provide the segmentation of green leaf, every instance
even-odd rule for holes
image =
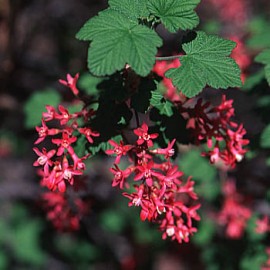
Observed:
[[[270,148],[270,124],[268,124],[263,131],[260,138],[260,144],[262,148]]]
[[[79,39],[92,41],[89,48],[88,55],[88,66],[91,73],[99,76],[110,75],[124,68],[125,64],[129,64],[138,75],[145,76],[149,74],[155,62],[155,56],[157,52],[157,47],[162,46],[162,41],[155,31],[150,29],[145,26],[137,24],[118,12],[113,10],[107,10],[102,12],[97,16],[89,20],[82,28],[77,35]]]
[[[109,0],[109,4],[111,8],[112,9],[117,11],[125,15],[126,16],[130,19],[137,20],[138,18],[147,17],[149,14],[149,12],[147,8],[147,0]]]
[[[164,98],[162,94],[157,91],[151,91],[152,96],[151,97],[150,104],[159,110],[159,112],[161,115],[165,115],[169,117],[173,115],[173,104]]]
[[[263,51],[258,55],[256,56],[255,60],[256,62],[264,64],[265,66],[264,71],[265,69],[265,76],[268,83],[270,86],[270,49],[267,49]]]
[[[187,55],[180,57],[181,66],[177,68],[171,69],[166,72],[166,77],[171,78],[175,86],[179,89],[188,97],[193,97],[202,91],[205,86],[208,85],[214,88],[219,88],[226,89],[229,87],[240,87],[242,84],[240,77],[240,70],[235,61],[231,58],[229,56],[236,44],[236,43],[230,40],[226,40],[213,35],[207,35],[203,32],[198,32],[196,38],[192,41],[183,45],[183,48]]]
[[[38,91],[33,94],[32,95],[25,104],[24,106],[25,120],[25,127],[28,128],[32,128],[38,125],[40,125],[42,116],[42,112],[46,112],[45,105],[57,106],[60,102],[61,100],[60,95],[56,90],[52,89],[47,89],[43,91]]]
[[[195,28],[199,23],[199,19],[197,15],[194,10],[201,0],[148,0],[148,8],[151,14],[159,18],[166,28],[171,32],[176,32],[180,29],[184,30],[191,29]]]

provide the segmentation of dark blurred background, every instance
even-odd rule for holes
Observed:
[[[163,242],[159,233],[155,233],[156,228],[134,221],[134,215],[138,219],[138,212],[128,211],[126,200],[115,200],[120,194],[110,190],[110,176],[101,174],[105,163],[97,160],[93,171],[95,188],[93,194],[99,205],[95,204],[96,211],[102,214],[92,215],[84,221],[81,231],[74,234],[57,234],[45,217],[45,213],[37,206],[41,190],[32,164],[36,157],[32,152],[33,143],[36,138],[35,129],[26,127],[24,105],[32,94],[49,87],[64,95],[64,90],[58,83],[58,78],[65,78],[67,73],[73,74],[87,71],[87,44],[75,39],[75,34],[88,19],[107,7],[107,0],[0,0],[0,171],[0,269],[151,269],[160,270],[205,269],[200,255],[200,249],[193,244],[180,246],[176,243]],[[214,32],[218,32],[225,36],[236,36],[241,39],[246,37],[248,21],[261,14],[269,20],[270,14],[270,1],[266,0],[254,1],[245,1],[245,14],[238,14],[238,19],[226,19],[226,12],[234,12],[223,9],[223,18],[214,0],[202,0],[197,11],[202,21],[200,27]],[[250,102],[253,97],[246,99],[245,94],[228,91],[228,94],[236,98],[236,105],[239,109],[239,118],[247,124],[252,135],[257,136],[264,125],[259,117],[241,106],[242,102]],[[239,175],[249,177],[252,182],[255,178],[264,179],[269,175],[269,169],[264,164],[264,155],[252,163],[257,170],[252,177],[250,162]],[[175,52],[178,48],[175,35],[168,34],[160,27],[159,32],[169,44],[162,50]],[[130,227],[123,224],[127,222],[134,223]],[[132,226],[135,233],[130,231]],[[101,224],[102,229],[97,228]]]

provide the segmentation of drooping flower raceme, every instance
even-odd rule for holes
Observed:
[[[135,145],[125,145],[122,140],[118,145],[116,142],[110,142],[114,149],[106,151],[110,156],[116,154],[114,167],[110,169],[114,175],[112,186],[114,187],[118,186],[122,189],[126,188],[127,190],[122,194],[129,199],[129,206],[141,207],[140,216],[142,221],[146,220],[159,224],[160,229],[163,233],[163,239],[170,237],[180,243],[189,241],[189,236],[198,230],[194,225],[194,221],[198,221],[200,218],[196,211],[201,206],[195,202],[198,198],[193,189],[194,183],[189,177],[186,183],[183,178],[183,173],[172,163],[171,158],[174,153],[174,148],[175,140],[168,143],[168,147],[164,149],[160,148],[153,148],[153,142],[158,136],[158,134],[149,132],[149,126],[145,123],[133,131],[138,138]],[[126,168],[122,170],[119,168],[120,156],[124,153],[129,156],[130,165]],[[133,179],[133,183],[135,191],[131,193],[127,191],[130,186],[129,179]],[[157,163],[158,156],[163,156],[166,161]]]

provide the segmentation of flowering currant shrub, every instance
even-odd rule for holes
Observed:
[[[78,72],[74,77],[68,73],[66,80],[60,78],[59,83],[68,88],[83,105],[79,111],[71,112],[68,107],[60,104],[57,108],[47,105],[42,117],[42,125],[36,127],[38,136],[33,149],[37,156],[34,166],[38,167],[38,173],[41,178],[41,185],[49,189],[43,196],[44,206],[48,212],[48,217],[59,230],[78,230],[81,217],[88,213],[89,205],[79,196],[74,198],[75,193],[88,187],[82,184],[81,178],[86,169],[87,158],[100,154],[113,157],[113,163],[110,169],[113,187],[120,189],[130,207],[138,207],[140,211],[140,220],[156,223],[164,239],[169,238],[180,243],[189,241],[190,237],[197,231],[197,225],[201,218],[198,212],[202,204],[195,190],[196,184],[191,175],[185,175],[175,160],[181,160],[181,146],[192,145],[200,150],[201,154],[210,164],[227,168],[234,168],[245,156],[249,142],[245,137],[246,131],[242,123],[236,123],[233,101],[223,94],[218,104],[213,104],[203,99],[203,93],[206,86],[216,89],[236,88],[242,86],[241,71],[236,62],[230,55],[236,46],[234,41],[194,30],[199,25],[199,18],[195,10],[200,1],[196,0],[185,1],[163,0],[110,0],[108,8],[86,22],[77,34],[77,39],[89,42],[88,58],[89,78],[97,84],[84,91],[77,86],[80,76]],[[222,211],[216,219],[227,227],[227,234],[233,238],[241,235],[246,221],[250,216],[250,211],[241,205],[244,201],[236,192],[232,182],[224,187],[226,197]],[[170,56],[162,56],[162,50],[158,51],[164,43],[158,32],[160,25],[173,34],[181,30],[186,38],[179,41],[179,52]],[[262,232],[265,221],[258,222],[258,230]]]

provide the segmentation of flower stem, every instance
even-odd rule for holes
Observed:
[[[182,55],[174,55],[172,56],[158,57],[155,58],[157,62],[158,61],[164,61],[173,60],[178,58]]]

